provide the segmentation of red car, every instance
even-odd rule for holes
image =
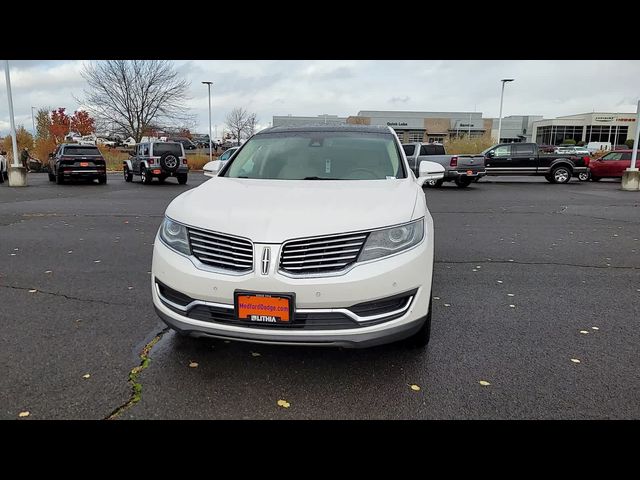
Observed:
[[[621,178],[625,169],[629,168],[632,154],[632,150],[616,150],[606,154],[602,157],[598,159],[592,159],[589,166],[592,181],[598,181],[604,178]]]

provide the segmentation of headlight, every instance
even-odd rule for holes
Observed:
[[[179,252],[187,255],[191,255],[186,227],[173,221],[166,216],[160,228],[160,236],[167,246]]]
[[[424,233],[424,218],[407,224],[381,230],[371,232],[357,261],[365,261],[380,258],[394,254],[410,248],[419,243],[423,239]]]

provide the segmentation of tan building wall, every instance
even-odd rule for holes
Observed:
[[[370,125],[371,123],[371,118],[369,117],[349,116],[346,121],[347,124],[366,125]]]

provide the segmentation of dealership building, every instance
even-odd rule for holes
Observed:
[[[533,138],[536,143],[542,145],[558,145],[569,139],[584,143],[595,142],[609,142],[614,146],[623,144],[628,138],[633,139],[636,131],[636,113],[599,113],[593,112],[559,117],[552,119],[540,120],[533,122]]]
[[[420,112],[398,111],[361,111],[355,116],[347,117],[347,124],[379,125],[393,127],[402,142],[443,142],[445,139],[464,135],[481,136],[492,129],[492,119],[482,119],[482,112]]]
[[[284,116],[273,116],[273,121],[272,125],[275,127],[280,126],[293,126],[312,125],[329,124],[333,125],[346,123],[347,119],[346,117],[341,117],[334,115],[322,114],[324,115],[312,116],[294,116],[290,115]]]

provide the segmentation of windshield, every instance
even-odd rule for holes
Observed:
[[[392,134],[384,134],[361,132],[310,131],[306,132],[288,132],[257,135],[248,141],[236,154],[222,176],[238,178],[293,180],[375,180],[406,177],[400,154]]]

